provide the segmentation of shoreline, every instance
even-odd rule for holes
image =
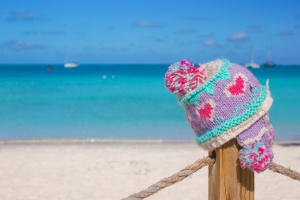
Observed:
[[[55,144],[73,144],[88,145],[113,144],[126,144],[130,145],[139,144],[143,145],[144,144],[179,144],[177,145],[184,144],[196,144],[196,140],[190,139],[135,139],[115,138],[46,138],[42,139],[9,139],[5,140],[5,139],[0,140],[0,145],[35,145],[50,144],[48,145]],[[300,146],[300,140],[280,140],[276,141],[275,139],[274,144],[274,145],[287,146]]]

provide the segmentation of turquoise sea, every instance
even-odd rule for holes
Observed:
[[[52,71],[47,71],[48,65],[2,65],[0,67],[0,140],[17,139],[51,139],[64,138],[127,139],[165,139],[186,140],[195,139],[195,135],[187,123],[183,108],[179,106],[174,95],[169,92],[164,85],[164,76],[169,64],[153,65],[136,64],[132,65],[114,65],[110,64],[102,65],[83,64],[77,68],[67,69],[60,65],[52,65]],[[274,68],[263,68],[251,70],[264,85],[268,78],[271,91],[274,98],[274,103],[270,111],[270,118],[276,132],[276,140],[300,140],[300,66],[285,66],[281,65]]]

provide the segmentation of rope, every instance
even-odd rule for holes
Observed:
[[[274,172],[279,173],[283,175],[287,176],[295,180],[296,180],[300,181],[300,173],[290,169],[277,164],[273,162],[269,165],[269,170],[273,171]]]
[[[131,195],[126,198],[122,199],[123,200],[141,200],[150,196],[159,191],[180,181],[181,181],[197,171],[205,166],[214,164],[215,160],[215,155],[213,154],[210,156],[208,156],[198,160],[192,164],[186,167],[177,173],[176,173],[169,177],[163,179],[156,183],[152,185],[146,189],[139,192]],[[289,177],[295,180],[296,180],[300,181],[300,173],[272,162],[269,166],[268,169],[272,171]]]
[[[163,179],[138,193],[133,194],[121,200],[141,200],[152,195],[160,190],[172,185],[177,182],[181,181],[187,177],[205,166],[210,165],[212,165],[215,161],[215,160],[212,155],[211,157],[207,156],[194,162],[193,164],[189,165],[177,173],[176,173],[169,177]]]

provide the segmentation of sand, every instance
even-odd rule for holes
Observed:
[[[201,149],[194,143],[176,144],[121,144],[117,143],[105,144],[66,144],[55,143],[51,144],[0,144],[0,200],[111,200],[124,198],[147,187],[163,178],[171,175],[198,159],[207,155],[205,151]],[[270,171],[255,175],[255,199],[290,200],[300,199],[300,182]],[[158,200],[190,200],[208,199],[207,168],[204,168],[185,180],[161,191],[147,199]],[[300,145],[274,145],[275,160],[273,161],[300,172]]]

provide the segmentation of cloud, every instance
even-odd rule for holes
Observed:
[[[298,24],[293,27],[297,28],[300,28],[300,24]]]
[[[24,35],[61,35],[66,34],[62,31],[26,31],[21,33]]]
[[[215,47],[222,48],[223,46],[215,42],[214,40],[209,39],[204,41],[203,40],[202,44],[207,47]]]
[[[45,20],[38,14],[33,12],[27,11],[19,11],[17,12],[11,13],[11,15],[5,19],[7,20],[5,21],[34,21]]]
[[[22,41],[14,40],[8,42],[3,44],[2,46],[6,49],[13,51],[20,51],[34,49],[41,49],[45,48],[45,46],[38,44],[30,43]]]
[[[247,34],[248,33],[257,33],[264,32],[263,28],[261,26],[257,25],[252,25],[250,26],[246,29]]]
[[[180,30],[175,33],[185,35],[191,34],[195,34],[196,32],[196,30],[194,29],[182,29],[184,30]]]
[[[204,21],[208,19],[204,17],[193,16],[189,16],[185,18],[186,20],[193,21]]]
[[[204,46],[216,46],[216,42],[212,40],[207,40],[203,41]]]
[[[246,33],[242,32],[236,32],[238,33],[234,33],[228,37],[228,41],[233,42],[239,42],[248,41],[250,39],[248,35]]]
[[[145,27],[158,28],[165,27],[165,25],[156,23],[155,22],[147,21],[135,21],[137,22],[133,22],[132,25],[135,27]]]
[[[294,35],[294,33],[290,31],[281,31],[283,32],[279,32],[278,35],[281,36],[290,36]]]
[[[213,33],[205,33],[203,34],[199,34],[198,36],[202,38],[211,38],[215,36]]]
[[[110,26],[106,28],[110,31],[115,30],[115,27],[111,26]]]
[[[108,46],[106,47],[102,47],[101,50],[108,52],[126,52],[132,50],[132,48],[136,47],[136,45],[132,43],[131,44],[123,45],[125,46],[116,47]]]
[[[158,43],[162,43],[166,42],[166,40],[162,38],[155,38],[154,41]]]

